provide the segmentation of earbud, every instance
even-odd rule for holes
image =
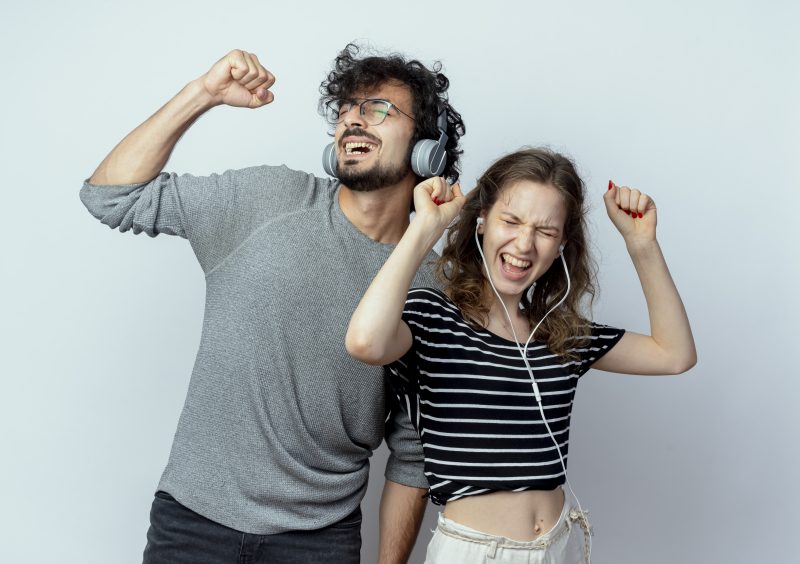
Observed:
[[[566,300],[571,288],[571,283],[567,266],[564,256],[560,254],[561,261],[565,271],[567,286],[566,291],[559,301],[548,310],[533,329],[530,334],[523,348],[520,343],[517,337],[511,317],[502,298],[494,285],[488,263],[482,249],[478,235],[478,228],[484,224],[484,220],[481,216],[476,219],[476,227],[474,236],[477,249],[481,257],[485,271],[487,279],[505,313],[518,350],[523,361],[528,371],[534,394],[544,421],[546,422],[541,402],[541,395],[534,375],[528,363],[527,356],[527,352],[529,344],[539,327],[550,314]],[[563,251],[567,242],[562,242],[559,247],[559,252]],[[535,284],[529,288],[531,297]],[[555,446],[559,447],[557,441]]]
[[[545,414],[540,390],[528,358],[528,347],[537,330],[549,315],[565,301],[571,290],[571,282],[567,265],[563,252],[567,242],[562,242],[559,246],[559,252],[566,279],[566,290],[558,302],[551,307],[534,327],[523,347],[520,343],[515,331],[513,322],[502,298],[492,280],[489,266],[482,250],[478,235],[478,227],[484,224],[484,218],[478,217],[476,221],[476,228],[474,237],[477,248],[484,266],[487,279],[505,313],[516,345],[529,376],[533,393],[543,422],[547,431],[555,446],[564,473],[567,486],[578,503],[578,509],[582,515],[585,515],[579,501],[572,488],[567,475],[566,465],[558,442],[553,434]],[[531,303],[536,285],[534,281],[526,292],[527,302]],[[589,537],[588,555],[591,555],[591,537]]]

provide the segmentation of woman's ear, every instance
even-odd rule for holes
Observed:
[[[476,221],[477,225],[477,230],[478,234],[483,234],[484,230],[485,220],[485,213],[481,212],[480,216],[478,217]]]

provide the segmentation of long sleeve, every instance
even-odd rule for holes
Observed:
[[[326,179],[317,179],[312,175],[282,166],[260,166],[205,176],[195,176],[188,174],[161,173],[149,182],[129,185],[93,185],[85,182],[80,192],[81,200],[92,215],[113,229],[118,229],[122,232],[145,233],[152,237],[162,234],[176,235],[189,240],[204,271],[209,272],[259,227],[271,219],[297,210],[309,205],[316,199],[319,189],[330,189],[332,183]]]
[[[411,423],[407,413],[398,405],[397,397],[387,385],[387,395],[386,399],[388,412],[385,436],[390,452],[385,471],[385,479],[404,485],[428,490],[429,484],[424,474],[424,455],[421,440],[417,431]]]
[[[143,232],[152,237],[162,233],[187,238],[185,221],[183,220],[176,189],[178,178],[175,174],[161,173],[151,181],[144,183],[120,185],[94,185],[86,181],[80,191],[80,198],[91,214],[113,230],[117,228],[122,232],[133,230],[134,235]]]

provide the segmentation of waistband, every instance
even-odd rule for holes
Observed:
[[[493,554],[497,547],[512,549],[527,550],[544,550],[561,538],[571,530],[572,526],[579,525],[587,532],[588,522],[578,508],[565,496],[564,504],[560,515],[555,525],[547,532],[532,541],[517,541],[506,537],[488,534],[471,528],[451,520],[439,513],[438,517],[437,530],[447,536],[469,542],[490,546],[490,553]]]

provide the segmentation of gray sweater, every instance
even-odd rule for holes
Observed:
[[[261,534],[321,528],[342,519],[359,504],[366,490],[370,456],[385,434],[391,452],[385,473],[387,479],[406,485],[427,489],[420,440],[402,410],[388,411],[383,369],[352,360],[343,347],[347,323],[361,296],[394,247],[368,239],[343,214],[338,203],[339,183],[284,167],[260,166],[203,177],[163,173],[146,184],[115,186],[83,185],[80,196],[87,209],[107,226],[125,231],[178,235],[188,239],[206,276],[206,303],[201,341],[169,460],[158,487],[198,514],[240,531]],[[414,286],[436,286],[429,263],[418,274]]]

